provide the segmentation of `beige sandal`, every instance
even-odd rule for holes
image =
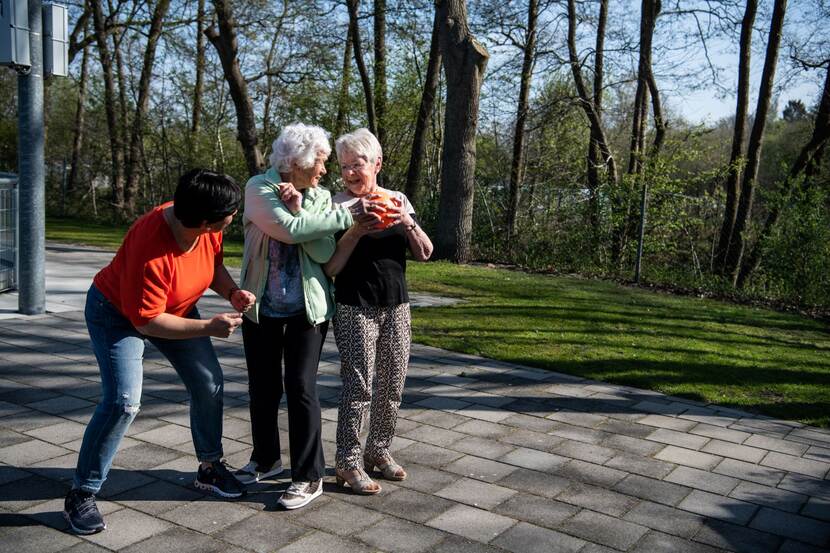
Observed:
[[[336,469],[336,482],[338,486],[343,487],[347,484],[353,493],[361,495],[373,495],[379,493],[382,489],[379,484],[372,480],[361,467],[348,471]]]
[[[391,456],[381,460],[375,459],[368,455],[364,455],[364,467],[367,472],[371,472],[376,467],[382,474],[385,479],[395,481],[401,481],[407,479],[407,474],[403,467],[396,463]]]

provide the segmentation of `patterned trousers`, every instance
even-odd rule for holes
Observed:
[[[392,307],[363,307],[338,304],[334,320],[334,333],[341,360],[342,394],[339,408],[337,432],[336,467],[342,470],[350,470],[362,466],[361,450],[359,437],[365,411],[370,410],[369,433],[366,444],[366,453],[377,459],[386,458],[393,438],[409,360],[411,338],[410,307],[408,303]],[[372,380],[376,380],[374,394]]]

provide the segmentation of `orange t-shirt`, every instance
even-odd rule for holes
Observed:
[[[184,316],[191,310],[213,280],[215,266],[222,263],[222,232],[208,233],[200,236],[195,247],[187,253],[181,251],[163,215],[163,209],[173,204],[169,202],[155,208],[137,220],[128,231],[121,246],[112,261],[94,277],[93,283],[109,301],[136,327],[144,325],[162,313]]]

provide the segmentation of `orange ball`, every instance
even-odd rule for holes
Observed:
[[[383,204],[390,207],[394,206],[396,207],[400,207],[400,201],[396,198],[392,197],[389,193],[378,189],[372,193],[373,201]],[[380,214],[382,228],[388,228],[396,223],[397,219],[389,217],[385,211],[384,213]]]

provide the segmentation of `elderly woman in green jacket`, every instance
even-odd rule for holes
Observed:
[[[256,295],[256,305],[245,315],[242,330],[248,373],[253,446],[250,462],[235,473],[242,483],[252,483],[282,473],[277,413],[283,390],[287,396],[292,483],[278,501],[286,510],[302,507],[320,495],[325,467],[321,438],[321,418],[316,379],[321,350],[334,309],[331,283],[321,267],[335,252],[335,233],[349,228],[354,224],[373,225],[380,218],[371,213],[372,203],[367,201],[356,209],[332,209],[331,194],[317,185],[326,172],[325,163],[331,151],[327,134],[322,128],[298,123],[285,127],[273,144],[268,172],[250,179],[246,185],[243,222],[245,239],[241,281],[243,288]]]

